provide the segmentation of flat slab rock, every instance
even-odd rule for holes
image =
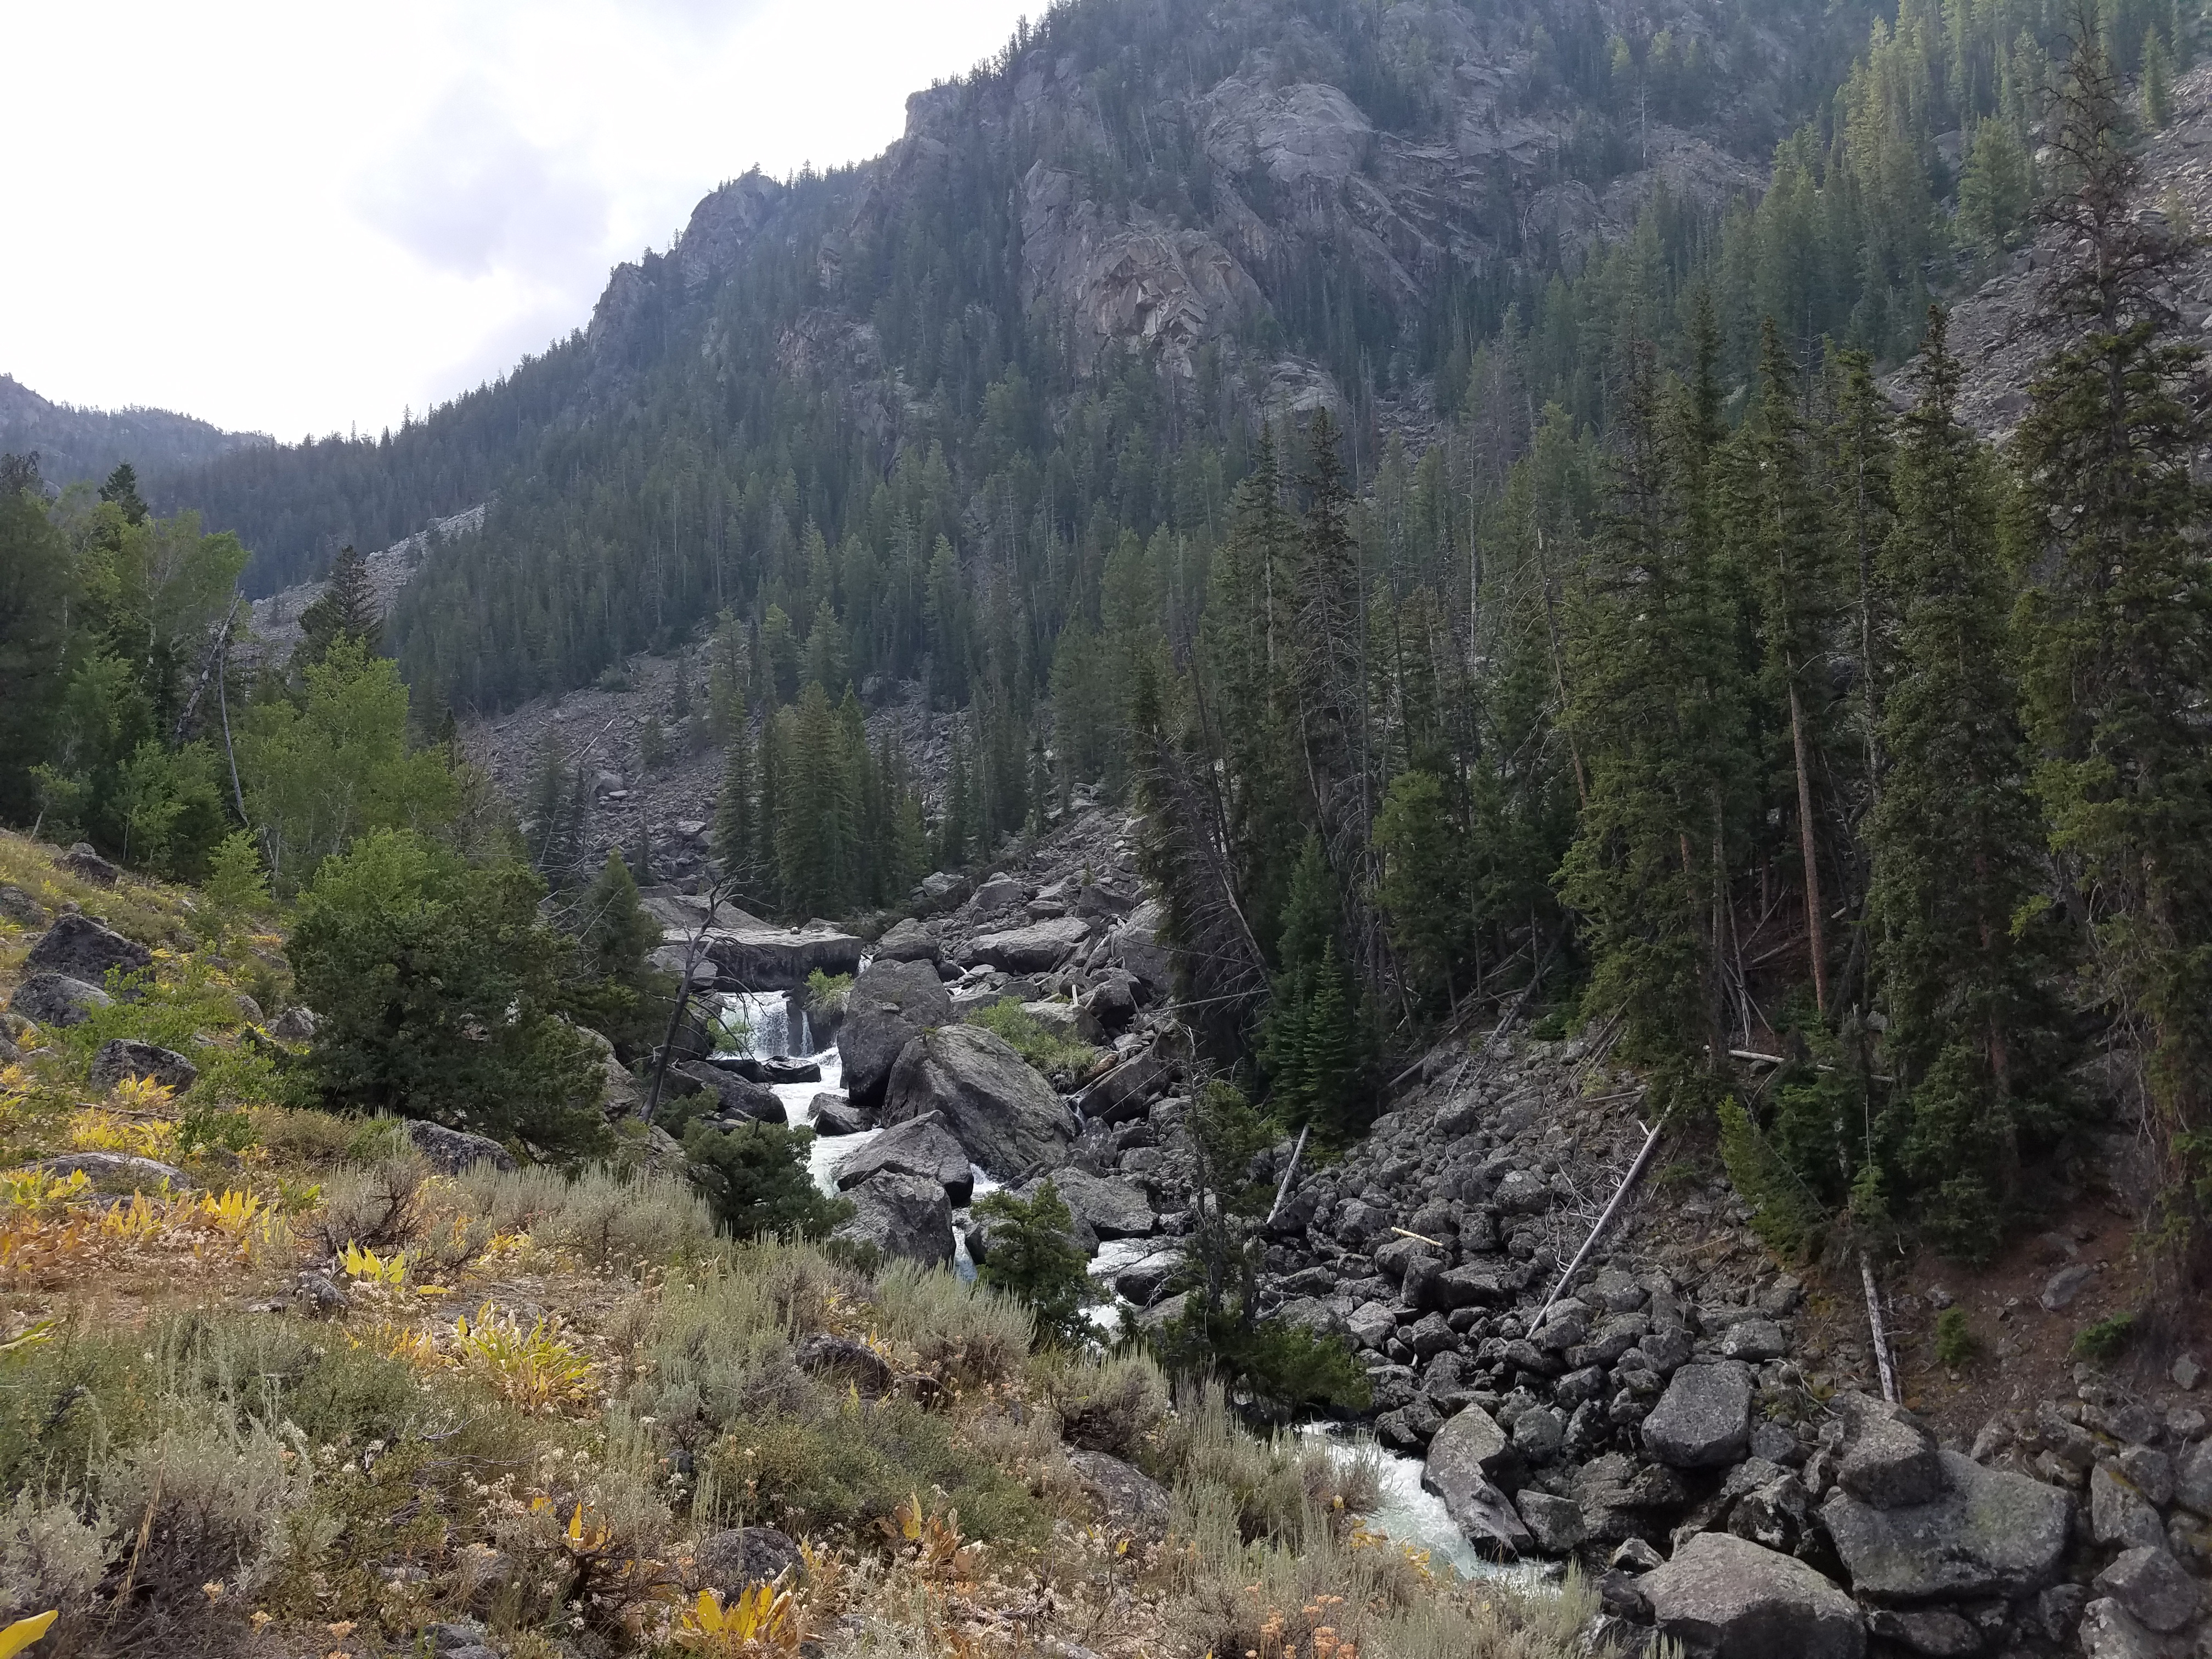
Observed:
[[[1939,1451],[1947,1489],[1939,1499],[1923,1504],[1880,1510],[1838,1489],[1820,1510],[1856,1595],[1870,1601],[1899,1604],[2027,1595],[2052,1582],[2067,1548],[2074,1504],[2067,1492],[2027,1477],[1985,1468],[1955,1452]]]
[[[1741,1363],[1685,1365],[1674,1372],[1661,1401],[1642,1424],[1645,1449],[1657,1460],[1676,1468],[1721,1468],[1740,1462],[1749,1450],[1753,1383],[1749,1370]]]
[[[973,1167],[963,1148],[934,1113],[928,1113],[885,1130],[841,1158],[834,1169],[834,1181],[841,1191],[847,1191],[884,1170],[933,1180],[945,1188],[949,1203],[964,1206],[973,1191]]]
[[[1863,1659],[1867,1634],[1859,1610],[1848,1595],[1812,1567],[1794,1558],[1724,1533],[1703,1533],[1687,1539],[1668,1563],[1646,1575],[1637,1583],[1653,1609],[1657,1632],[1703,1659]]]
[[[1471,1544],[1486,1553],[1510,1558],[1534,1552],[1537,1542],[1514,1505],[1490,1478],[1513,1467],[1516,1461],[1510,1437],[1485,1409],[1470,1404],[1452,1416],[1431,1440],[1423,1469],[1422,1486],[1443,1499],[1449,1515]]]

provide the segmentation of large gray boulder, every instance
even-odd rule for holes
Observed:
[[[788,1115],[783,1102],[769,1087],[705,1060],[678,1060],[668,1066],[670,1075],[717,1099],[716,1115],[778,1125],[787,1124]]]
[[[1014,1195],[1025,1200],[1033,1199],[1046,1180],[1050,1181],[1081,1228],[1085,1227],[1098,1240],[1148,1237],[1156,1230],[1157,1219],[1144,1192],[1127,1181],[1097,1176],[1069,1165],[1036,1178],[1014,1189]]]
[[[2067,1547],[2074,1502],[2065,1492],[2022,1475],[1985,1468],[1957,1453],[1938,1451],[1946,1485],[1942,1497],[1922,1504],[1881,1510],[1838,1487],[1820,1511],[1856,1592],[1863,1600],[1900,1604],[1994,1596],[2012,1598],[2033,1592],[2053,1580]]]
[[[114,1000],[101,988],[60,973],[39,973],[24,979],[10,996],[9,1011],[41,1026],[67,1027],[84,1023],[95,1010],[111,1006]]]
[[[69,914],[60,916],[33,947],[24,963],[27,971],[60,974],[94,986],[102,986],[109,970],[133,975],[151,966],[151,951],[82,915]]]
[[[1109,963],[1124,969],[1157,997],[1173,988],[1172,953],[1165,938],[1165,911],[1157,900],[1148,900],[1130,915],[1112,937],[1109,948]]]
[[[1155,1098],[1167,1091],[1171,1073],[1167,1062],[1149,1050],[1125,1058],[1110,1071],[1076,1097],[1076,1103],[1086,1120],[1114,1126],[1146,1115]]]
[[[1422,1486],[1442,1498],[1451,1518],[1473,1546],[1487,1554],[1513,1558],[1534,1549],[1536,1541],[1508,1498],[1493,1482],[1492,1474],[1503,1477],[1516,1465],[1510,1438],[1486,1411],[1469,1404],[1447,1420],[1429,1443],[1422,1475]]]
[[[516,1158],[499,1143],[483,1135],[456,1130],[422,1120],[407,1120],[403,1133],[423,1158],[442,1174],[457,1175],[483,1163],[502,1171],[514,1171],[519,1168]]]
[[[924,1031],[946,1024],[955,1018],[951,998],[933,967],[926,960],[875,962],[856,979],[848,994],[846,1018],[837,1037],[844,1087],[853,1104],[872,1110],[882,1103],[894,1066],[908,1043]]]
[[[158,1189],[165,1185],[176,1191],[188,1190],[192,1183],[180,1170],[160,1161],[123,1153],[99,1152],[76,1152],[43,1159],[33,1167],[43,1173],[64,1177],[81,1173],[98,1187],[107,1191]]]
[[[871,1115],[851,1103],[844,1096],[824,1092],[815,1095],[810,1103],[808,1115],[817,1133],[826,1137],[844,1136],[864,1133],[876,1127]]]
[[[1675,1372],[1660,1401],[1642,1424],[1645,1449],[1657,1460],[1676,1468],[1721,1468],[1741,1461],[1749,1451],[1753,1382],[1750,1372],[1741,1363],[1729,1363],[1685,1365]]]
[[[1107,1525],[1116,1530],[1156,1540],[1165,1537],[1170,1515],[1170,1497],[1166,1488],[1128,1463],[1103,1452],[1071,1448],[1066,1452],[1066,1461]]]
[[[1946,1480],[1934,1437],[1923,1424],[1901,1407],[1856,1394],[1839,1394],[1832,1403],[1847,1423],[1847,1442],[1837,1475],[1845,1492],[1878,1509],[1892,1509],[1932,1502],[1942,1494]]]
[[[966,1152],[936,1114],[931,1112],[885,1130],[842,1158],[835,1167],[833,1179],[841,1191],[847,1190],[884,1170],[933,1180],[945,1188],[950,1204],[965,1206],[973,1191],[973,1168]]]
[[[694,1553],[694,1567],[700,1588],[718,1589],[726,1598],[732,1599],[752,1584],[769,1583],[801,1564],[799,1546],[778,1528],[756,1526],[716,1531],[701,1540]]]
[[[1016,973],[1040,972],[1055,967],[1089,937],[1089,923],[1077,917],[1065,917],[981,935],[974,940],[968,953],[969,960]]]
[[[94,1055],[88,1079],[93,1088],[104,1093],[115,1088],[126,1079],[148,1079],[179,1094],[188,1090],[199,1076],[198,1066],[183,1054],[140,1040],[118,1038],[105,1042]]]
[[[2172,1632],[2195,1620],[2202,1607],[2202,1594],[2198,1583],[2165,1547],[2141,1546],[2125,1551],[2099,1574],[2093,1587],[2098,1595],[2115,1599],[2146,1627],[2161,1632]]]
[[[939,957],[939,946],[934,933],[918,919],[908,917],[886,931],[875,945],[873,953],[876,963],[901,962],[922,962],[934,964]]]
[[[1850,1597],[1806,1563],[1727,1533],[1702,1533],[1686,1540],[1672,1559],[1637,1582],[1652,1607],[1657,1632],[1702,1659],[1862,1659],[1867,1647],[1863,1621]]]
[[[933,1179],[885,1170],[876,1173],[845,1194],[855,1205],[855,1213],[836,1230],[839,1237],[872,1245],[885,1259],[902,1258],[928,1266],[948,1266],[956,1254],[950,1206],[943,1184]]]
[[[1065,1157],[1074,1130],[1070,1113],[1050,1085],[1005,1042],[981,1027],[943,1024],[911,1040],[892,1070],[882,1115],[886,1123],[898,1123],[932,1111],[939,1113],[974,1161],[996,1176],[1015,1176],[1037,1167],[1054,1167]]]

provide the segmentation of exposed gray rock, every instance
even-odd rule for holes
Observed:
[[[829,1093],[815,1095],[809,1107],[809,1119],[817,1133],[827,1137],[845,1136],[863,1133],[876,1127],[871,1115],[854,1105],[843,1096]]]
[[[1834,1403],[1848,1422],[1847,1444],[1837,1472],[1841,1485],[1851,1495],[1879,1509],[1891,1509],[1933,1502],[1944,1492],[1944,1473],[1933,1435],[1906,1412],[1862,1395],[1838,1395]]]
[[[2166,1659],[2163,1644],[2115,1600],[2104,1598],[2091,1601],[2083,1610],[2075,1636],[2081,1659]]]
[[[882,1103],[894,1066],[908,1043],[923,1031],[945,1024],[955,1018],[951,998],[933,968],[926,961],[874,962],[855,979],[847,995],[847,1015],[837,1038],[844,1087],[854,1105],[872,1110]]]
[[[756,1526],[726,1529],[709,1534],[698,1543],[693,1559],[699,1589],[714,1589],[730,1599],[753,1584],[769,1583],[798,1565],[801,1559],[799,1546],[787,1534],[775,1528]]]
[[[788,1121],[784,1102],[765,1085],[750,1080],[738,1073],[702,1060],[672,1061],[668,1074],[716,1097],[718,1115],[781,1125]]]
[[[1065,1455],[1109,1528],[1155,1540],[1166,1536],[1171,1501],[1167,1489],[1126,1462],[1099,1451],[1071,1448]]]
[[[1938,1610],[1898,1611],[1877,1608],[1867,1615],[1868,1630],[1874,1637],[1899,1644],[1930,1659],[1963,1659],[1981,1651],[1984,1634],[1974,1624],[1957,1613]]]
[[[982,935],[974,940],[968,953],[970,959],[1014,973],[1041,972],[1055,967],[1089,937],[1089,923],[1077,917],[1065,917]]]
[[[2039,1304],[2046,1311],[2057,1312],[2069,1306],[2094,1277],[2094,1267],[2089,1263],[2076,1263],[2062,1268],[2051,1275],[2039,1297]]]
[[[874,946],[874,958],[877,963],[895,962],[923,962],[933,964],[939,958],[939,945],[933,933],[918,919],[908,918],[900,921],[884,933]]]
[[[98,987],[59,973],[40,973],[27,977],[15,989],[9,1005],[10,1011],[40,1025],[64,1027],[83,1024],[94,1011],[112,1005],[112,997]]]
[[[2162,1547],[2140,1546],[2125,1550],[2100,1573],[2093,1584],[2096,1594],[2115,1600],[2147,1628],[2164,1633],[2177,1631],[2197,1617],[2203,1601],[2197,1582]]]
[[[1141,1308],[1155,1300],[1182,1265],[1183,1253],[1178,1247],[1158,1250],[1121,1269],[1114,1278],[1114,1287],[1117,1294]]]
[[[1787,1352],[1787,1345],[1779,1325],[1770,1319],[1756,1318],[1741,1321],[1732,1325],[1721,1339],[1720,1352],[1724,1358],[1751,1363],[1759,1363],[1780,1358]]]
[[[1571,1498],[1550,1495],[1531,1488],[1520,1492],[1515,1500],[1517,1512],[1540,1550],[1550,1555],[1566,1555],[1574,1550],[1587,1534],[1587,1524],[1579,1504]]]
[[[65,914],[58,918],[33,946],[23,964],[28,972],[59,974],[95,986],[104,986],[106,975],[112,970],[126,975],[141,972],[151,965],[151,951],[81,914]]]
[[[1171,1073],[1166,1062],[1147,1051],[1126,1057],[1103,1077],[1075,1097],[1076,1104],[1088,1121],[1115,1125],[1133,1121],[1148,1111],[1154,1098],[1166,1090]]]
[[[793,1364],[810,1375],[827,1375],[843,1378],[864,1397],[877,1397],[889,1392],[896,1379],[891,1366],[876,1350],[863,1340],[828,1332],[815,1332],[799,1341],[793,1351]]]
[[[900,1258],[928,1266],[945,1266],[956,1255],[950,1206],[943,1184],[934,1179],[884,1171],[869,1177],[844,1195],[855,1205],[855,1213],[836,1230],[838,1236],[874,1246],[885,1259]]]
[[[1038,1166],[1053,1167],[1064,1158],[1075,1130],[1069,1111],[1045,1080],[1002,1040],[979,1027],[946,1024],[913,1039],[901,1054],[891,1073],[882,1115],[886,1123],[896,1123],[932,1110],[939,1113],[975,1163],[1000,1176],[1015,1176]]]
[[[38,926],[46,920],[46,908],[23,888],[11,884],[0,884],[0,918],[23,926]]]
[[[2115,1464],[2100,1462],[2090,1474],[2088,1486],[2091,1529],[2096,1543],[2106,1547],[2161,1546],[2165,1540],[2165,1531],[2155,1508]]]
[[[82,878],[103,888],[114,888],[121,874],[118,866],[99,854],[89,843],[81,842],[73,845],[60,861],[64,868]]]
[[[2212,1517],[2212,1440],[2205,1440],[2191,1448],[2181,1461],[2175,1491],[2176,1501],[2201,1516]]]
[[[1016,1197],[1032,1199],[1045,1180],[1050,1180],[1076,1219],[1100,1240],[1148,1237],[1156,1230],[1157,1219],[1144,1193],[1126,1181],[1097,1176],[1068,1165],[1014,1188]]]
[[[884,1170],[935,1181],[944,1188],[950,1205],[964,1207],[973,1192],[973,1168],[967,1153],[935,1113],[928,1113],[887,1129],[842,1157],[834,1168],[833,1179],[841,1191],[848,1190]]]
[[[1643,1577],[1638,1586],[1650,1602],[1658,1634],[1680,1642],[1690,1653],[1722,1659],[1861,1659],[1867,1647],[1864,1625],[1850,1598],[1806,1563],[1726,1534],[1705,1533],[1687,1539],[1669,1562]]]
[[[1739,1363],[1685,1365],[1675,1372],[1657,1407],[1642,1422],[1644,1446],[1657,1460],[1676,1468],[1719,1468],[1739,1461],[1748,1452],[1753,1385],[1749,1371]]]
[[[2026,1476],[1983,1467],[1958,1453],[1939,1451],[1947,1490],[1928,1504],[1881,1510],[1839,1488],[1831,1494],[1820,1512],[1856,1594],[1866,1600],[1905,1604],[1935,1600],[2030,1595],[2051,1582],[2065,1553],[2074,1505],[2066,1492]]]
[[[1503,1474],[1515,1465],[1509,1438],[1487,1411],[1470,1404],[1449,1419],[1429,1443],[1421,1485],[1442,1498],[1449,1515],[1472,1545],[1486,1553],[1512,1557],[1534,1549],[1535,1540],[1504,1494],[1492,1481],[1492,1474]]]
[[[127,1079],[149,1079],[179,1094],[188,1090],[199,1076],[198,1066],[184,1055],[151,1043],[132,1039],[117,1038],[105,1042],[94,1055],[88,1079],[93,1088],[105,1094]]]
[[[496,1141],[476,1133],[452,1129],[427,1121],[410,1119],[404,1121],[404,1133],[425,1160],[441,1173],[458,1175],[480,1164],[488,1164],[502,1171],[514,1171],[519,1166],[514,1157]]]
[[[312,1010],[298,1004],[284,1010],[270,1027],[270,1035],[281,1042],[296,1044],[311,1041],[319,1023],[319,1018]]]
[[[1378,1301],[1370,1300],[1359,1305],[1347,1319],[1347,1332],[1361,1347],[1380,1349],[1397,1328],[1397,1316],[1390,1307]]]
[[[1172,956],[1164,937],[1165,912],[1157,901],[1149,899],[1128,916],[1110,939],[1109,958],[1156,996],[1173,989]]]
[[[97,1187],[107,1190],[154,1190],[166,1184],[177,1192],[190,1189],[192,1183],[180,1170],[158,1160],[114,1152],[80,1152],[59,1155],[40,1161],[34,1167],[44,1173],[64,1177],[82,1172]]]

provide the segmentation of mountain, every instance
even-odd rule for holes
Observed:
[[[754,173],[707,195],[673,247],[616,270],[587,327],[508,376],[386,438],[262,450],[163,477],[155,504],[196,507],[252,546],[258,593],[317,575],[340,543],[382,546],[489,498],[485,531],[404,604],[394,630],[410,676],[484,707],[590,679],[627,651],[668,641],[726,607],[760,625],[775,605],[804,634],[827,601],[854,668],[911,674],[933,653],[942,687],[965,697],[968,675],[924,613],[939,537],[981,615],[993,570],[1030,635],[1034,680],[1065,617],[1088,606],[1118,537],[1196,527],[1247,465],[1258,422],[1328,408],[1347,428],[1354,469],[1370,475],[1393,436],[1419,450],[1462,403],[1475,354],[1510,318],[1534,322],[1551,288],[1644,230],[1661,264],[1682,264],[1737,195],[1759,187],[1776,143],[1826,105],[1867,36],[1872,8],[1808,3],[1629,6],[1550,0],[1492,5],[1093,0],[1059,9],[975,74],[911,98],[906,137],[874,161],[781,184]]]
[[[39,455],[42,477],[53,484],[103,478],[120,463],[130,462],[142,477],[201,465],[247,451],[274,447],[264,434],[227,432],[196,418],[167,410],[134,406],[110,412],[54,403],[0,373],[0,453]]]

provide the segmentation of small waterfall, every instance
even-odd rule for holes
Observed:
[[[817,1050],[807,1012],[804,1003],[798,993],[792,993],[789,1000],[790,1007],[796,1012],[798,1036],[798,1042],[790,1051],[793,1054],[802,1057],[812,1055]]]

